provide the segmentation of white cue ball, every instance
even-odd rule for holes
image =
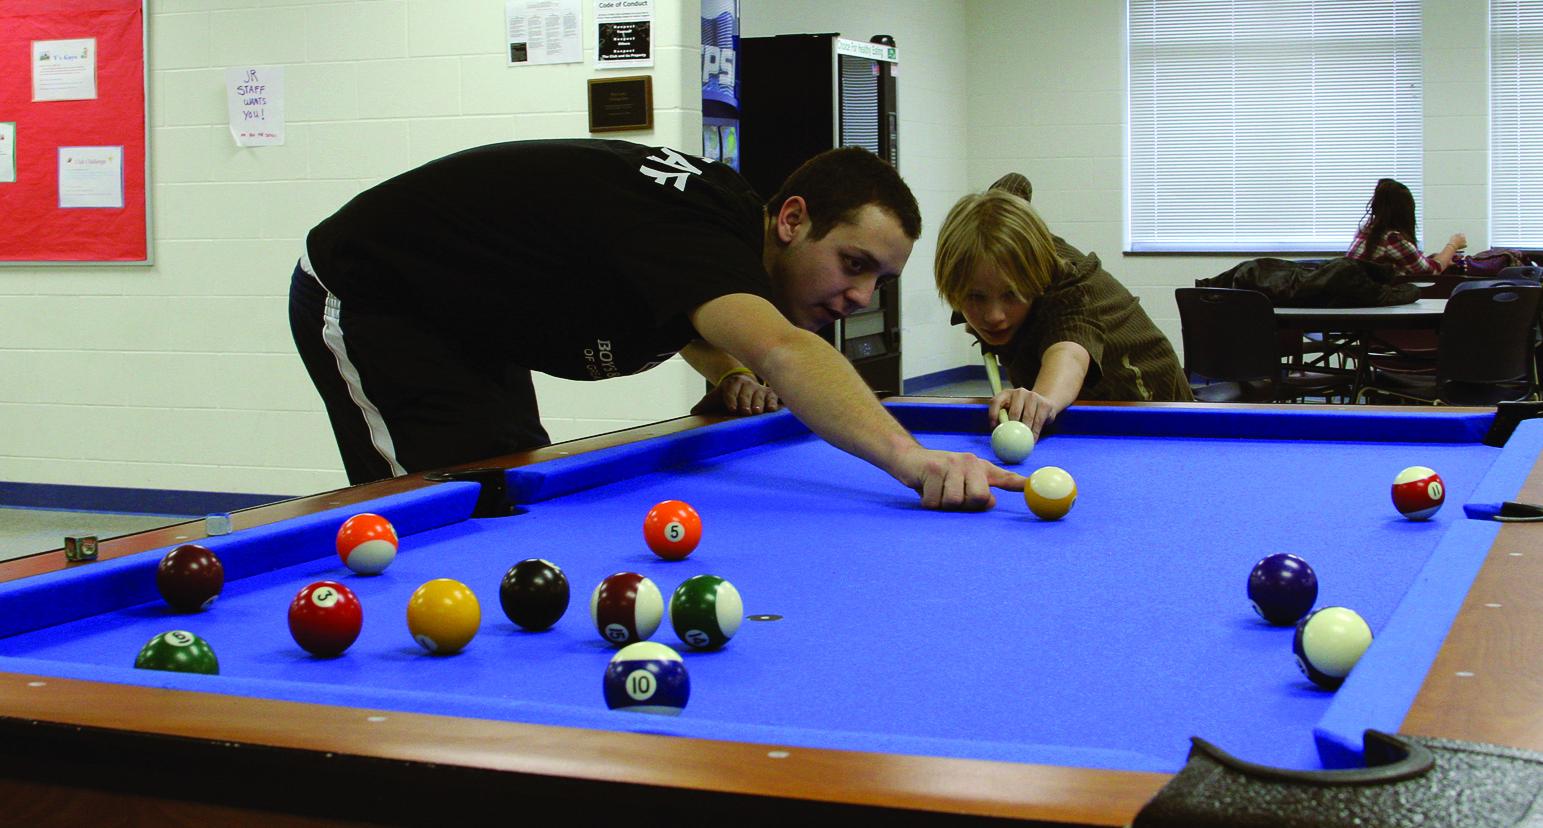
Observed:
[[[1010,420],[997,426],[993,431],[991,437],[991,446],[996,455],[1004,464],[1019,464],[1030,455],[1034,447],[1035,439],[1031,428],[1023,422]]]

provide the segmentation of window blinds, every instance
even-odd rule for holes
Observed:
[[[1378,177],[1402,180],[1420,200],[1422,168],[1421,30],[1419,0],[1128,0],[1128,248],[1134,251],[1343,252],[1349,245]]]

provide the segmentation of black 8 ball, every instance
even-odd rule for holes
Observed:
[[[516,564],[507,571],[500,585],[500,601],[503,611],[510,620],[525,630],[539,631],[548,629],[560,619],[568,606],[570,594],[568,580],[560,568],[548,561],[540,559],[527,559]]]

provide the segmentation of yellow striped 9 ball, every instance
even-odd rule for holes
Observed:
[[[1076,500],[1078,492],[1075,481],[1069,473],[1059,467],[1045,466],[1030,474],[1024,489],[1025,500],[1029,508],[1035,515],[1044,520],[1058,520],[1069,512]]]

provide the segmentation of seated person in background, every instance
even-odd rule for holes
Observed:
[[[1074,400],[1188,401],[1194,398],[1174,350],[1129,291],[1102,268],[1097,255],[1082,253],[1051,233],[1029,203],[1031,184],[1022,175],[1008,174],[984,193],[965,196],[951,210],[940,229],[934,269],[939,293],[988,351],[1002,355],[1012,387],[993,397],[987,414],[995,424],[1000,410],[1029,425],[1036,435]]]
[[[1454,234],[1441,252],[1431,256],[1424,255],[1415,243],[1415,203],[1408,188],[1396,180],[1385,178],[1379,180],[1359,229],[1346,255],[1352,259],[1366,260],[1392,266],[1396,282],[1437,276],[1451,266],[1455,257],[1466,245],[1466,237],[1461,233]]]

